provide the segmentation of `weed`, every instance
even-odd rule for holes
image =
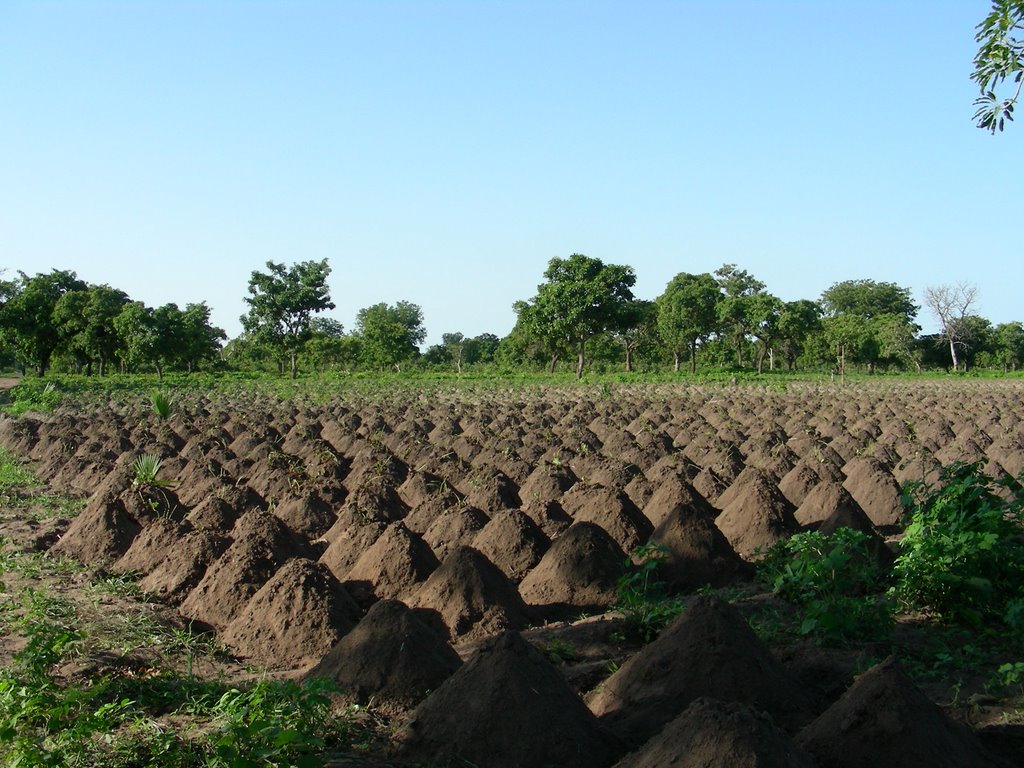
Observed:
[[[759,578],[770,584],[777,595],[803,608],[803,618],[798,632],[828,643],[840,643],[855,639],[881,639],[887,636],[892,626],[892,614],[888,602],[876,594],[883,588],[884,578],[878,563],[869,550],[869,537],[861,532],[841,527],[831,537],[815,532],[799,533],[771,547],[758,565]]]
[[[541,652],[554,664],[570,663],[576,660],[578,656],[576,649],[570,644],[560,638],[552,638],[550,642],[540,646]]]
[[[152,410],[161,421],[167,419],[170,415],[172,407],[172,400],[169,394],[164,390],[153,392],[150,399]]]
[[[634,550],[625,562],[626,570],[617,583],[617,598],[613,607],[625,618],[628,631],[638,636],[646,643],[651,641],[683,611],[683,602],[678,596],[668,596],[665,583],[656,579],[656,568],[667,558],[667,549],[653,544],[647,544]]]
[[[132,483],[135,488],[141,490],[163,488],[169,488],[176,484],[175,481],[157,478],[162,464],[161,458],[151,454],[143,454],[136,458],[132,465],[134,475]]]
[[[984,462],[965,463],[957,462],[941,470],[938,489],[917,481],[904,486],[904,501],[910,520],[900,544],[901,552],[895,566],[897,580],[894,593],[905,608],[930,611],[947,620],[977,627],[994,618],[1017,630],[1024,629],[1024,524],[1021,514],[1024,509],[1024,496],[1019,482],[1007,477],[996,480],[984,473]]]

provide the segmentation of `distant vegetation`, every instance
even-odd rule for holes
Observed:
[[[920,311],[907,287],[863,278],[834,283],[819,298],[785,301],[770,293],[762,280],[730,263],[711,273],[675,275],[658,298],[645,299],[634,296],[634,268],[575,254],[551,260],[534,297],[514,302],[517,324],[505,337],[487,333],[469,337],[455,330],[443,333],[441,343],[421,349],[427,334],[421,308],[412,302],[380,303],[359,310],[353,330],[322,313],[335,308],[326,282],[331,270],[326,260],[283,264],[267,262],[265,271],[253,271],[248,287],[242,335],[229,341],[222,329],[212,326],[207,303],[148,307],[109,285],[89,285],[67,270],[0,280],[0,368],[43,376],[49,372],[107,376],[111,374],[220,371],[303,374],[424,371],[510,375],[570,371],[578,378],[587,373],[678,372],[737,375],[784,370],[844,375],[848,372],[966,370],[1019,371],[1024,365],[1024,324],[1018,321],[995,325],[973,311],[978,289],[970,284],[931,286],[924,291],[926,308],[942,331],[924,336],[917,322]]]

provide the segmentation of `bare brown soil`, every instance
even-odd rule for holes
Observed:
[[[488,766],[835,765],[1001,765],[1000,759],[1024,761],[1012,736],[990,729],[999,713],[939,708],[889,661],[855,680],[857,665],[841,653],[769,648],[751,631],[736,608],[717,598],[700,597],[658,640],[642,648],[622,639],[622,621],[609,611],[628,551],[650,541],[668,547],[667,578],[677,591],[749,585],[758,550],[808,526],[850,525],[877,534],[880,551],[900,530],[899,482],[933,474],[938,462],[987,458],[990,471],[1024,469],[1024,387],[1017,382],[773,389],[678,387],[621,389],[607,398],[587,389],[430,395],[387,393],[315,405],[256,398],[182,398],[168,421],[158,421],[142,404],[94,406],[47,416],[0,417],[0,444],[26,458],[52,488],[89,499],[77,518],[38,532],[12,519],[0,533],[96,568],[136,573],[162,609],[214,631],[242,662],[290,676],[331,674],[359,700],[386,707],[397,733],[390,760],[439,761],[455,756]],[[161,478],[174,484],[142,493],[131,485],[130,462],[144,452],[162,457]],[[930,744],[927,760],[904,756]]]

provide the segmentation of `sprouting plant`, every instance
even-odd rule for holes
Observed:
[[[169,417],[171,410],[171,399],[167,392],[161,390],[153,393],[150,397],[152,409],[157,416],[162,420]]]
[[[172,487],[176,481],[157,478],[163,461],[157,456],[150,454],[143,454],[136,458],[132,465],[134,475],[132,483],[135,488],[139,490]]]

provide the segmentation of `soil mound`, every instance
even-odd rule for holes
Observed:
[[[409,596],[438,567],[438,562],[430,548],[420,537],[398,522],[390,525],[358,559],[343,580],[345,587],[360,605],[367,607],[379,598],[401,598]]]
[[[294,536],[281,521],[265,511],[253,510],[239,518],[231,534],[233,542],[219,559],[212,563],[196,587],[183,602],[180,609],[182,614],[188,618],[201,621],[219,629],[225,627],[251,598],[288,559],[305,554],[305,550],[295,541]]]
[[[809,493],[793,515],[800,525],[805,526],[823,522],[835,514],[840,512],[851,518],[862,517],[870,523],[864,512],[849,493],[840,483],[832,481],[822,481]]]
[[[709,584],[717,588],[730,583],[736,579],[752,575],[752,568],[738,555],[724,535],[706,514],[679,507],[663,520],[650,537],[649,542],[667,548],[667,557],[658,569],[658,576],[676,590],[685,592],[692,591]]]
[[[791,728],[806,721],[810,706],[808,696],[797,681],[791,677],[755,635],[738,611],[720,599],[703,595],[691,600],[683,614],[655,640],[630,659],[607,680],[590,702],[591,709],[612,731],[634,746],[641,745],[698,698],[705,696],[747,704],[768,712],[784,727]]]
[[[540,560],[550,545],[550,541],[533,520],[519,510],[508,510],[495,515],[473,539],[472,546],[483,554],[509,578],[516,582],[520,581]]]
[[[444,639],[419,619],[404,603],[394,600],[381,600],[374,604],[358,624],[339,641],[307,675],[311,677],[327,677],[334,680],[362,704],[372,699],[394,702],[405,707],[415,706],[431,691],[436,689],[462,665],[461,659]]]
[[[513,583],[481,553],[471,547],[461,546],[454,551],[414,594],[409,602],[411,607],[423,610],[423,617],[435,617],[440,620],[437,628],[442,631],[446,628],[453,641],[465,637],[480,637],[495,634],[504,630],[521,628],[527,624],[527,609]]]
[[[489,522],[487,515],[476,508],[465,506],[459,506],[442,513],[432,522],[423,535],[424,540],[431,548],[438,560],[442,562],[459,546],[470,544],[477,535]]]
[[[274,514],[280,519],[294,532],[311,539],[319,537],[329,530],[335,521],[336,517],[330,505],[315,492],[310,491],[298,497],[291,497],[280,503],[274,510]]]
[[[516,633],[504,633],[485,644],[476,655],[419,705],[398,736],[401,757],[438,765],[444,760],[459,760],[491,768],[539,768],[552,765],[567,768],[600,768],[613,764],[620,751],[616,742],[602,728],[552,664]]]
[[[556,615],[568,609],[577,614],[581,611],[600,611],[606,609],[615,602],[617,581],[623,571],[625,555],[616,542],[600,527],[592,523],[577,522],[555,540],[540,562],[521,582],[519,591],[525,603],[544,609],[545,613]]]
[[[145,591],[158,596],[173,605],[179,604],[200,582],[211,563],[223,554],[230,544],[230,540],[226,537],[207,530],[193,530],[181,537],[164,553],[164,557],[140,583],[140,587]]]
[[[891,656],[866,672],[827,710],[798,734],[796,741],[814,756],[822,768],[848,768],[886,766],[893,768],[952,768],[963,766],[995,767],[1010,765],[987,753],[970,730],[952,721],[913,684]]]
[[[794,508],[777,487],[761,473],[749,475],[750,480],[744,483],[742,488],[732,496],[733,499],[716,519],[715,523],[739,555],[745,559],[753,559],[757,550],[766,548],[795,532],[799,528],[793,516]]]
[[[876,459],[868,457],[860,457],[852,460],[843,467],[847,476],[843,485],[866,513],[875,526],[884,527],[898,524],[903,515],[903,511],[900,488],[892,474]]]
[[[323,565],[304,558],[294,558],[285,564],[249,601],[239,614],[227,627],[221,636],[222,641],[240,655],[268,667],[290,668],[308,665],[322,658],[358,621],[360,611],[328,569]]]
[[[118,572],[134,572],[144,576],[153,571],[160,563],[169,551],[175,547],[189,530],[188,526],[173,522],[172,520],[161,518],[154,521],[138,534],[124,555],[111,566],[111,570]]]
[[[118,496],[104,493],[95,495],[91,498],[86,507],[72,522],[68,529],[50,551],[54,555],[72,558],[84,564],[99,565],[110,563],[124,555],[143,528],[141,522],[127,512],[124,504]]]
[[[659,485],[643,509],[643,514],[654,527],[658,527],[666,520],[675,514],[686,516],[698,516],[713,520],[719,513],[686,479],[674,477],[666,480]]]
[[[381,535],[387,528],[386,523],[374,521],[361,524],[354,524],[347,527],[333,538],[329,539],[331,543],[318,559],[331,570],[335,577],[342,579],[347,575],[358,560],[364,553]],[[326,535],[330,537],[337,526]]]
[[[769,716],[742,704],[725,702],[709,698],[699,698],[645,745],[616,764],[615,768],[816,768],[813,759],[778,728]]]
[[[546,463],[541,463],[531,473],[519,489],[519,495],[524,506],[529,507],[538,506],[551,501],[556,501],[577,482],[577,478],[570,468],[564,465],[556,466]]]
[[[623,551],[630,552],[644,542],[651,534],[653,527],[650,522],[623,491],[603,486],[590,486],[583,483],[578,483],[562,497],[560,503],[563,510],[577,522],[589,522],[600,526],[614,539]]]

